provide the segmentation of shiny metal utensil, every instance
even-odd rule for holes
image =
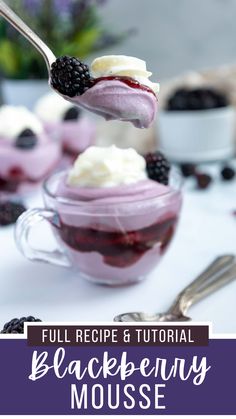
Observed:
[[[149,314],[142,312],[133,312],[121,314],[115,317],[113,321],[120,322],[154,322],[177,321],[188,321],[192,319],[186,315],[186,313],[190,306],[227,284],[236,279],[236,262],[235,264],[236,257],[233,255],[223,255],[214,260],[204,271],[179,294],[174,302],[167,311],[163,313]]]
[[[6,5],[4,1],[0,0],[0,15],[4,18],[19,32],[33,44],[43,57],[46,63],[48,71],[50,77],[50,68],[52,63],[56,60],[55,56],[48,46],[40,39],[38,35],[37,35],[12,11],[8,5]]]

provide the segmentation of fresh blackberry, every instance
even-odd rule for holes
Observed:
[[[145,156],[147,173],[149,178],[165,185],[167,185],[168,184],[170,168],[170,164],[168,160],[166,158],[161,152],[158,151],[154,153],[149,153]]]
[[[76,107],[70,107],[65,113],[63,119],[64,121],[71,120],[75,120],[79,119],[79,117],[81,112],[79,108],[75,106]]]
[[[63,56],[58,58],[51,66],[51,83],[52,87],[62,94],[71,97],[78,95],[82,95],[91,85],[91,78],[88,66],[80,61],[76,58],[67,56]]]
[[[167,104],[167,110],[172,110],[179,111],[186,110],[187,106],[188,95],[188,91],[184,88],[183,88],[176,90],[169,98]]]
[[[15,202],[6,201],[0,203],[0,226],[6,226],[12,224],[16,222],[18,218],[26,209],[22,204]]]
[[[198,189],[207,189],[210,185],[212,182],[212,177],[210,175],[203,173],[198,173],[194,176],[196,176],[197,185]]]
[[[223,180],[227,181],[232,180],[235,176],[235,171],[232,167],[228,166],[225,166],[221,171],[221,175]]]
[[[167,110],[174,111],[187,111],[202,110],[218,108],[227,106],[229,104],[228,99],[225,94],[213,88],[199,87],[201,88],[192,88],[180,88],[175,91],[169,98],[167,102]]]
[[[36,318],[32,316],[28,316],[28,317],[15,318],[5,324],[2,331],[0,333],[3,334],[23,334],[24,332],[24,323],[27,322],[41,322],[41,320]]]
[[[195,165],[191,163],[184,163],[180,165],[180,168],[182,173],[184,177],[189,177],[194,175],[196,170],[196,165]]]
[[[34,132],[30,129],[25,129],[19,134],[15,142],[15,146],[18,148],[27,149],[31,149],[35,147],[38,141],[38,139]]]

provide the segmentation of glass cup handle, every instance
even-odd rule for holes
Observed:
[[[50,223],[52,220],[58,217],[57,213],[55,211],[46,209],[29,209],[20,216],[17,221],[15,229],[15,241],[18,248],[23,255],[30,260],[35,261],[42,261],[47,263],[70,268],[71,264],[65,253],[58,247],[56,250],[49,251],[33,248],[30,243],[30,233],[35,226],[40,223],[46,221]]]

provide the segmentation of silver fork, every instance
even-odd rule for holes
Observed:
[[[235,255],[224,255],[217,258],[192,282],[188,286],[182,290],[168,310],[163,313],[150,314],[142,312],[133,312],[120,314],[114,318],[114,322],[154,322],[177,321],[188,321],[192,319],[186,315],[189,308],[194,304],[225,285],[236,279],[236,270]]]

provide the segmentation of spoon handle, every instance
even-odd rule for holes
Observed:
[[[209,267],[205,270],[192,282],[179,294],[173,305],[169,308],[168,312],[178,317],[186,314],[187,309],[192,305],[208,295],[213,292],[235,279],[236,279],[236,268],[235,259],[236,259],[234,255],[225,255],[217,258],[211,263]]]
[[[4,1],[0,0],[0,15],[4,18],[19,32],[32,43],[37,50],[41,53],[46,63],[48,71],[50,75],[50,69],[51,65],[56,59],[53,53],[47,45],[22,21],[8,5],[6,5]]]

